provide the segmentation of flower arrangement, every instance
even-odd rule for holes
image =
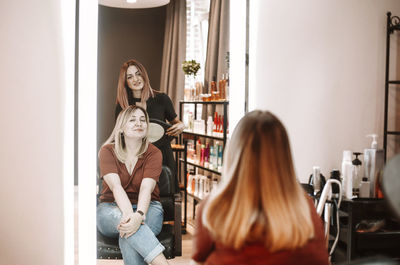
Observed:
[[[196,60],[190,60],[188,61],[184,61],[182,64],[182,68],[186,76],[187,75],[192,75],[196,76],[197,73],[200,68],[200,63],[196,62]]]

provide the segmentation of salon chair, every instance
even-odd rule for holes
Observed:
[[[174,193],[174,186],[175,184],[172,172],[168,167],[164,166],[162,168],[162,172],[159,179],[160,198],[164,211],[164,222],[161,233],[157,237],[165,249],[163,253],[167,259],[171,259],[177,256],[182,256],[181,216],[182,215],[181,206],[182,202],[180,193]],[[110,238],[103,235],[97,230],[97,259],[122,259],[122,255],[119,247],[118,238]],[[101,182],[98,177],[99,192],[98,193],[98,202],[101,189]]]

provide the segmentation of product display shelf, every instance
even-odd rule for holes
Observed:
[[[391,215],[384,200],[371,198],[360,198],[351,200],[343,200],[339,213],[340,219],[339,242],[334,254],[334,262],[350,262],[355,259],[372,256],[381,255],[395,259],[399,259],[398,247],[400,244],[400,224],[392,220]],[[359,232],[360,224],[367,221],[371,222],[384,219],[385,226],[375,232]],[[335,257],[335,253],[342,253],[341,258]]]
[[[190,131],[184,130],[183,133],[186,134],[194,136],[202,137],[216,140],[224,141],[224,138],[222,137],[214,136],[205,134],[195,133]]]
[[[180,101],[181,104],[229,104],[229,101],[223,100],[219,101]]]
[[[192,193],[188,192],[187,194],[189,194],[187,195],[193,198],[197,201],[199,202],[203,200],[203,199],[197,196]]]
[[[386,161],[387,156],[388,152],[387,148],[388,144],[388,135],[396,136],[400,136],[400,131],[388,131],[389,99],[389,88],[394,89],[400,89],[400,80],[389,80],[389,71],[390,49],[391,35],[395,33],[396,31],[400,31],[400,18],[397,16],[393,16],[389,11],[387,14],[387,24],[386,45],[386,49],[385,82],[385,91],[384,114],[384,130],[383,135],[384,161]],[[398,37],[397,40],[398,42]]]
[[[203,170],[205,170],[218,175],[221,175],[221,172],[199,165],[199,164],[188,161],[185,162],[184,158],[179,160],[183,163],[187,163],[185,164],[191,165],[195,167],[199,168]]]
[[[190,165],[204,170],[214,174],[221,175],[220,171],[213,170],[187,160],[187,139],[194,139],[195,143],[198,138],[203,138],[221,141],[223,142],[222,149],[223,151],[226,145],[227,137],[228,109],[229,101],[180,101],[179,108],[179,117],[183,122],[183,108],[185,104],[194,105],[194,119],[197,119],[197,105],[201,104],[204,105],[223,105],[223,137],[217,137],[205,134],[201,134],[188,131],[184,131],[179,138],[179,143],[185,146],[184,152],[183,159],[179,159],[179,167],[183,166],[183,173],[184,185],[183,189],[184,197],[184,212],[183,233],[187,232],[186,231],[187,221],[187,199],[188,195],[187,188],[188,183],[187,182],[188,165]],[[195,203],[201,200],[198,197],[194,199],[194,203]]]

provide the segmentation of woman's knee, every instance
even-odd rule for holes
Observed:
[[[117,206],[112,203],[101,203],[97,208],[97,226],[100,232],[103,234],[107,236],[111,236],[118,233],[117,227],[120,221],[122,214],[120,210]]]

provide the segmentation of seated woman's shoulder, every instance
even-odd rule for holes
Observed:
[[[99,153],[100,154],[110,153],[114,153],[114,144],[108,144],[104,145],[100,148]]]
[[[145,156],[149,157],[153,157],[154,159],[154,157],[159,158],[162,160],[162,153],[156,146],[151,143],[149,143],[148,148],[146,152]]]
[[[158,153],[162,154],[159,148],[157,148],[154,144],[150,143],[149,143],[147,152],[151,154],[158,154]]]
[[[100,148],[103,149],[111,149],[111,151],[114,147],[114,144],[113,143],[109,143],[109,144],[104,145]]]

